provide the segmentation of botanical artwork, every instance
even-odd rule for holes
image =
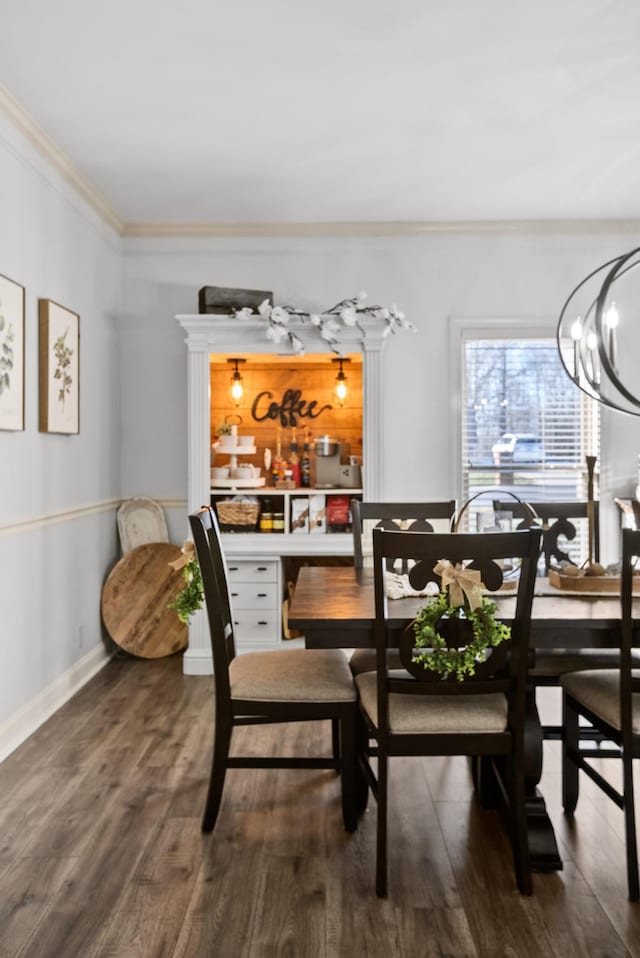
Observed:
[[[6,277],[0,275],[0,429],[20,431],[24,429],[24,288]]]
[[[74,434],[79,432],[79,315],[49,300],[39,300],[40,403],[40,431],[45,432]]]

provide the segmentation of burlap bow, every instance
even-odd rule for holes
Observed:
[[[179,571],[183,568],[196,556],[194,544],[191,540],[185,540],[182,547],[180,556],[175,560],[168,563],[175,571]]]
[[[481,580],[481,575],[479,571],[462,567],[458,562],[454,565],[448,560],[444,559],[438,562],[433,571],[441,577],[442,589],[449,588],[449,597],[450,605],[455,607],[464,605],[465,595],[471,611],[482,605],[482,590],[484,586]]]

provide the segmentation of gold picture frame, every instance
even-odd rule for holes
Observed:
[[[79,434],[80,318],[78,314],[51,300],[39,299],[39,432],[66,434]]]
[[[25,288],[4,275],[0,275],[0,430],[25,431],[25,364],[24,351],[25,329]]]

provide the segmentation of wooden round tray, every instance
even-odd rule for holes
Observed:
[[[101,607],[103,622],[112,640],[127,652],[143,658],[159,658],[181,651],[187,646],[188,626],[180,622],[175,612],[167,608],[184,586],[182,571],[177,572],[168,565],[182,553],[179,546],[168,543],[149,543],[136,547],[119,561],[109,575],[103,589]]]

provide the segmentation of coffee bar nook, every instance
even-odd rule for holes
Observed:
[[[308,562],[325,564],[348,562],[352,554],[350,503],[352,498],[382,499],[382,417],[383,401],[382,354],[389,326],[381,319],[364,315],[356,327],[342,330],[339,353],[320,337],[315,327],[293,316],[290,324],[305,353],[293,352],[288,343],[271,341],[262,318],[200,313],[175,317],[185,332],[188,355],[188,510],[191,514],[209,502],[215,507],[221,528],[231,584],[238,648],[243,651],[271,648],[283,641],[283,600],[287,597],[291,571]],[[211,650],[205,611],[198,612],[192,620],[183,665],[184,674],[208,674],[212,672]]]

